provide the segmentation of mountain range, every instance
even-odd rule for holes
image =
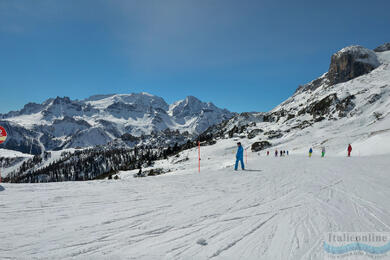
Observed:
[[[21,154],[0,157],[5,163],[4,173],[9,175],[10,181],[25,182],[76,180],[85,180],[103,177],[121,170],[137,169],[141,165],[151,167],[156,160],[165,159],[182,151],[191,149],[200,141],[202,145],[214,145],[218,151],[219,142],[232,144],[233,151],[235,142],[240,141],[246,149],[250,148],[252,152],[261,153],[265,150],[289,150],[291,154],[304,154],[311,148],[316,151],[326,147],[327,153],[333,155],[345,155],[347,144],[352,144],[355,153],[359,155],[390,154],[390,48],[390,44],[384,44],[373,50],[358,46],[348,46],[332,55],[328,71],[318,78],[298,88],[292,96],[269,112],[250,112],[238,114],[218,108],[211,103],[204,103],[192,96],[169,105],[161,98],[145,93],[122,95],[98,95],[81,101],[62,98],[49,99],[41,104],[28,103],[22,110],[10,112],[1,116],[0,125],[5,126],[9,132],[10,138],[5,144],[6,148],[38,155],[33,158],[29,155]],[[175,164],[188,160],[188,158],[179,158]],[[88,147],[94,149],[72,149]]]
[[[0,115],[0,125],[6,128],[10,139],[1,147],[31,154],[39,154],[46,150],[59,150],[67,148],[81,148],[112,143],[133,146],[137,144],[144,144],[161,145],[167,143],[182,143],[201,133],[209,127],[230,118],[236,114],[224,109],[220,109],[212,103],[205,103],[192,96],[187,97],[170,105],[166,103],[164,99],[147,93],[135,93],[129,94],[95,95],[83,100],[72,100],[67,97],[50,98],[41,104],[33,103],[28,103],[20,110]]]

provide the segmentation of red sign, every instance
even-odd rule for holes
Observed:
[[[7,138],[7,134],[5,129],[4,128],[0,126],[0,144],[4,142],[5,142],[6,138]]]

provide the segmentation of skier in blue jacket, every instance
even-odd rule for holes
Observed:
[[[242,170],[246,170],[245,169],[243,158],[244,154],[244,150],[240,142],[237,143],[238,148],[236,156],[235,170],[237,171],[238,169],[239,160],[241,162],[241,166]]]
[[[309,150],[309,157],[311,158],[312,157],[313,149],[311,147]]]

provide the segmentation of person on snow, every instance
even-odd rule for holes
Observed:
[[[289,151],[288,150],[286,151],[287,157],[289,155]]]
[[[280,152],[280,157],[284,156],[283,155],[282,149]]]
[[[267,155],[268,157],[270,153],[268,152],[270,151],[267,151]]]
[[[313,152],[313,149],[311,147],[309,150],[309,157],[311,157]]]
[[[325,151],[326,153],[325,147],[322,147],[322,157],[326,156],[325,155]]]
[[[237,171],[238,170],[238,166],[239,162],[241,162],[241,166],[242,170],[246,170],[245,169],[243,158],[244,154],[244,150],[240,142],[237,143],[238,148],[236,156],[235,170]]]
[[[348,157],[350,157],[351,156],[352,148],[351,144],[349,144],[348,149]]]
[[[278,151],[276,149],[275,151],[275,157],[279,156],[278,155]]]

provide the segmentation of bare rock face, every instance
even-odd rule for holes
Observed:
[[[248,139],[252,139],[264,131],[261,129],[254,129],[248,134],[247,138],[248,136]]]
[[[329,81],[329,85],[333,85],[338,83],[342,83],[368,73],[379,66],[380,64],[374,51],[365,48],[361,46],[349,46],[332,55],[330,67],[328,72],[327,77]]]
[[[386,43],[384,44],[383,44],[374,49],[375,52],[379,52],[390,51],[390,43]]]
[[[368,49],[361,46],[350,46],[343,49],[332,55],[329,69],[327,73],[309,83],[298,87],[295,94],[300,93],[307,91],[313,91],[322,86],[331,86],[340,83],[345,82],[370,72],[376,68],[380,65],[380,63],[374,51]]]
[[[339,101],[336,94],[332,94],[312,104],[307,108],[309,113],[315,117],[322,116],[329,114],[330,110],[332,106],[339,102]]]
[[[257,152],[268,148],[272,146],[268,141],[259,141],[261,142],[256,142],[252,144],[251,148],[252,152]]]

